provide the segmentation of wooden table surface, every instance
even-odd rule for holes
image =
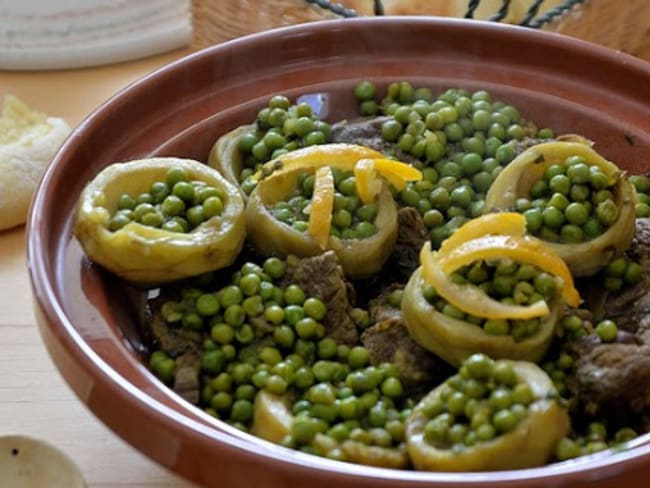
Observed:
[[[40,338],[33,312],[31,292],[26,266],[25,231],[23,226],[0,233],[0,435],[18,434],[36,437],[60,448],[79,466],[89,487],[188,487],[195,486],[172,474],[132,448],[99,422],[65,383],[52,362]],[[13,93],[33,107],[52,115],[61,116],[74,126],[106,99],[132,81],[158,67],[187,53],[179,50],[171,53],[133,62],[93,69],[52,72],[0,72],[0,100],[5,93]]]

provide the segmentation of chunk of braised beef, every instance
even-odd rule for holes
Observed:
[[[568,385],[574,395],[574,406],[587,418],[605,416],[615,425],[630,425],[645,432],[650,426],[650,345],[642,343],[639,337],[629,332],[620,331],[615,343],[603,343],[594,335],[587,336],[575,341],[568,346],[570,353],[576,357],[575,372]]]
[[[387,141],[382,138],[381,132],[382,124],[386,121],[392,119],[392,117],[382,116],[377,117],[363,118],[348,121],[346,120],[333,124],[330,133],[330,141],[336,143],[347,143],[365,146],[390,156],[394,156],[401,161],[415,164],[419,166],[421,162],[411,155],[398,148],[396,144]]]
[[[377,365],[383,362],[393,362],[398,370],[400,379],[408,393],[415,394],[424,393],[445,379],[453,373],[453,369],[446,363],[412,339],[403,321],[400,309],[390,304],[388,298],[394,291],[404,287],[398,283],[393,283],[385,288],[379,296],[369,302],[369,309],[370,321],[374,324],[363,332],[361,336],[361,342],[369,351],[372,364]]]
[[[394,251],[389,260],[389,266],[392,265],[402,280],[406,281],[419,265],[419,256],[421,248],[428,239],[428,231],[420,214],[414,207],[403,207],[398,212],[398,234]]]
[[[352,345],[358,343],[358,330],[351,314],[355,300],[354,289],[350,283],[346,281],[345,277],[336,255],[333,251],[327,251],[321,255],[301,259],[294,256],[287,257],[287,270],[283,279],[282,285],[296,284],[301,287],[306,295],[320,299],[327,306],[327,314],[323,321],[327,335],[339,343]]]
[[[198,404],[200,396],[200,380],[201,356],[199,350],[193,349],[182,354],[176,358],[176,368],[174,376],[173,390],[187,401],[193,404]]]
[[[201,348],[202,337],[199,332],[185,329],[181,327],[173,327],[166,323],[160,312],[160,308],[154,304],[152,307],[152,314],[149,320],[151,335],[151,341],[154,347],[160,349],[170,356],[175,358],[186,352]]]
[[[361,337],[362,344],[369,350],[372,365],[378,365],[384,362],[392,362],[397,369],[401,381],[407,393],[412,394],[424,393],[442,381],[453,373],[450,367],[430,352],[423,348],[412,339],[402,321],[400,316],[394,316],[382,320],[365,330]]]

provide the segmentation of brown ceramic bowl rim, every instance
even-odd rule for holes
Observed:
[[[404,28],[416,24],[425,24],[438,28],[451,28],[459,30],[470,36],[476,33],[507,37],[513,42],[542,44],[549,49],[567,50],[644,77],[650,76],[650,64],[626,54],[557,34],[489,22],[417,17],[387,17],[383,18],[358,18],[339,21],[327,20],[278,29],[248,36],[205,49],[166,66],[133,83],[112,97],[75,128],[50,165],[33,200],[27,227],[28,233],[27,249],[28,265],[35,305],[42,335],[50,335],[65,351],[76,368],[92,377],[96,387],[111,391],[118,402],[134,414],[148,417],[188,442],[211,443],[223,451],[256,460],[284,472],[310,472],[316,469],[333,480],[345,478],[370,479],[438,486],[478,484],[485,482],[510,484],[526,480],[549,481],[561,476],[563,482],[586,479],[589,471],[606,467],[618,472],[650,461],[650,433],[630,443],[631,448],[618,452],[606,452],[582,457],[577,460],[521,470],[475,473],[439,473],[392,470],[342,463],[300,453],[252,437],[225,426],[221,431],[184,416],[155,400],[122,377],[85,342],[67,316],[53,280],[51,257],[45,251],[45,240],[56,239],[43,233],[48,214],[48,207],[55,190],[48,184],[59,169],[65,165],[86,133],[100,126],[109,108],[123,103],[127,95],[133,96],[146,90],[154,80],[168,77],[205,58],[236,55],[263,44],[267,39],[287,33],[316,32],[332,29],[361,28],[379,33],[384,26],[400,26]]]

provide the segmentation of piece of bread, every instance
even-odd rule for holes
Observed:
[[[52,158],[71,130],[68,124],[61,118],[49,117],[42,113],[32,110],[15,96],[5,95],[3,113],[0,117],[0,231],[25,223],[30,202],[36,187]]]

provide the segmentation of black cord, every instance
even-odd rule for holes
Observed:
[[[525,26],[529,26],[529,23],[534,19],[537,14],[540,7],[544,0],[535,0],[529,9],[520,23],[520,25]]]
[[[492,16],[488,18],[489,21],[493,21],[497,22],[501,20],[506,17],[508,13],[511,0],[503,0],[502,6],[498,12]]]
[[[540,28],[570,10],[577,5],[583,4],[586,0],[568,0],[537,17],[539,9],[544,0],[535,0],[520,23],[520,25],[533,28]],[[329,0],[305,0],[307,3],[315,5],[323,9],[345,18],[357,17],[358,13],[353,9],[349,9],[338,3],[333,3]],[[492,16],[487,20],[498,22],[507,16],[510,6],[511,0],[503,0],[502,6],[498,12]],[[465,18],[473,19],[476,10],[480,4],[480,0],[470,0],[465,14]],[[385,15],[385,9],[381,0],[374,0],[374,14],[378,16]]]
[[[355,10],[346,8],[342,5],[338,3],[332,3],[328,0],[304,0],[308,3],[316,5],[321,8],[329,11],[333,13],[342,17],[347,18],[356,17],[357,13]]]
[[[557,17],[562,15],[571,9],[575,6],[581,4],[585,2],[585,0],[567,0],[562,4],[557,6],[530,22],[529,27],[536,28],[541,28],[546,24],[550,22]]]
[[[477,9],[479,5],[481,0],[470,0],[467,11],[466,12],[464,17],[468,19],[473,19],[475,10]]]

